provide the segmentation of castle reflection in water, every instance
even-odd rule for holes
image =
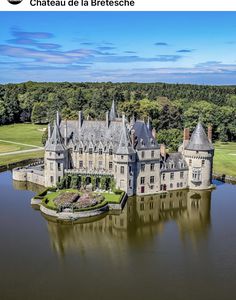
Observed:
[[[111,253],[113,249],[122,250],[128,246],[143,246],[147,243],[153,240],[156,236],[161,235],[167,222],[172,221],[176,222],[179,230],[180,237],[183,242],[188,237],[195,243],[206,235],[208,231],[210,223],[210,213],[211,191],[179,191],[161,195],[129,198],[125,207],[120,215],[115,215],[109,214],[100,219],[87,220],[87,223],[67,224],[59,224],[47,218],[48,224],[48,230],[53,248],[61,255],[68,251],[99,250],[106,248]]]
[[[152,241],[157,237],[162,236],[165,226],[172,221],[178,228],[180,239],[184,242],[189,239],[195,244],[207,235],[210,225],[211,190],[200,191],[183,190],[149,196],[137,196],[129,198],[121,214],[115,214],[110,213],[100,217],[92,218],[71,224],[72,223],[59,223],[52,219],[44,215],[47,222],[47,226],[52,247],[58,254],[63,256],[67,252],[72,252],[77,251],[84,253],[97,250],[112,253],[115,248],[117,251],[126,249],[129,246],[137,246],[141,247]],[[28,189],[36,191],[37,186],[27,186],[18,182],[13,182],[16,189]]]

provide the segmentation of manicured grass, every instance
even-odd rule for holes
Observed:
[[[18,151],[31,149],[32,147],[25,146],[21,145],[18,145],[9,143],[0,141],[0,153],[5,153]]]
[[[25,153],[21,153],[16,155],[12,155],[0,156],[0,166],[18,162],[29,159],[38,158],[42,158],[44,155],[44,151],[35,151],[37,152]]]
[[[67,192],[71,192],[80,194],[82,193],[78,190],[72,189],[65,189],[67,190],[62,190],[54,192],[49,193],[43,198],[42,203],[44,206],[50,209],[56,210],[57,208],[55,204],[54,203],[54,199],[56,198],[61,194]],[[108,203],[120,203],[124,193],[120,194],[116,194],[102,193],[105,199],[100,203],[91,207],[86,208],[82,209],[79,209],[79,211],[83,211],[95,209],[105,206]],[[46,204],[45,202],[46,198],[48,202]],[[37,197],[38,196],[34,197],[37,198]]]
[[[108,202],[115,203],[120,203],[121,199],[122,199],[123,193],[121,194],[114,194],[106,193],[102,193],[102,194]]]
[[[34,146],[38,146],[43,147],[41,140],[42,140],[43,130],[46,126],[45,125],[25,124],[14,124],[8,125],[0,126],[0,140],[4,140],[4,142],[0,141],[0,153],[4,153],[25,150],[34,149],[33,145]],[[6,165],[28,159],[35,158],[43,157],[43,151],[39,150],[40,151],[29,153],[23,153],[8,155],[0,156],[0,165]],[[6,141],[12,142],[25,144],[26,145],[11,144]]]
[[[236,177],[236,143],[219,143],[219,142],[214,145],[215,147],[215,151],[214,164],[213,168],[215,173],[219,174],[223,174]]]
[[[2,139],[3,140],[27,144],[38,146],[42,146],[41,140],[43,132],[42,130],[47,126],[45,125],[25,124],[10,124],[12,125],[8,125],[0,126],[0,140]]]

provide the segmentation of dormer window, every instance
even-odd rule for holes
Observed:
[[[109,155],[113,155],[113,151],[110,147],[109,151]]]
[[[143,140],[144,139],[140,139],[140,142],[143,147],[145,144]]]
[[[154,155],[155,153],[153,149],[151,152],[151,158],[154,158]]]
[[[89,154],[92,154],[93,153],[93,149],[91,148],[89,148]]]
[[[79,154],[83,154],[83,148],[79,148]]]
[[[102,155],[103,152],[101,148],[99,148],[99,155]]]

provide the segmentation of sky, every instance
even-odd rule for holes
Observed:
[[[116,82],[157,82],[229,85],[236,84],[236,12],[0,12],[0,83],[15,83],[29,81],[65,81],[82,82],[86,81],[99,82],[111,81]]]

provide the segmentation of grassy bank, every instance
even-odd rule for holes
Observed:
[[[236,177],[236,143],[219,143],[219,142],[215,144],[215,148],[214,167],[214,172],[219,174],[223,174]]]
[[[9,164],[33,158],[43,157],[43,151],[39,149],[38,151],[25,153],[20,151],[35,149],[43,146],[41,141],[42,139],[43,131],[46,125],[24,124],[14,124],[10,125],[0,126],[0,166]]]

